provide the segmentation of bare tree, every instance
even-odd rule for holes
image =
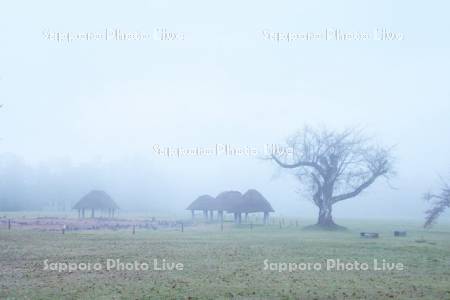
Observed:
[[[443,182],[440,193],[438,194],[428,193],[424,195],[425,200],[432,202],[433,207],[426,211],[426,218],[425,222],[424,227],[430,227],[436,220],[446,209],[450,207],[450,187],[447,183]]]
[[[312,200],[319,210],[317,226],[327,229],[334,229],[343,228],[334,223],[332,215],[332,208],[334,204],[357,196],[380,177],[389,178],[392,173],[392,163],[391,150],[377,146],[360,130],[353,128],[339,132],[329,130],[325,128],[317,129],[306,127],[287,141],[288,148],[281,157],[273,153],[270,158],[278,164],[281,168],[294,169],[297,177],[312,195]]]

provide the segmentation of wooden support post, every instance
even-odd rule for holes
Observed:
[[[241,224],[242,222],[242,213],[239,212],[238,215],[238,224]]]
[[[208,211],[207,210],[203,210],[204,217],[205,221],[208,221]]]
[[[84,220],[85,216],[85,208],[82,208],[82,217]]]
[[[248,212],[246,212],[245,215],[245,223],[248,223]]]
[[[66,225],[63,225],[62,229],[62,233],[64,236],[65,233]]]
[[[184,225],[182,221],[181,224],[181,232],[184,232]]]
[[[134,236],[135,232],[135,225],[133,225],[132,235],[133,234]]]
[[[10,232],[11,228],[11,221],[12,220],[8,219],[8,229]]]
[[[214,218],[214,211],[212,210],[210,210],[209,215],[209,220],[212,222]]]
[[[95,218],[95,209],[92,209],[91,212],[91,218]]]
[[[221,223],[221,232],[223,232],[223,218],[222,216]]]
[[[223,211],[218,211],[218,215],[219,221],[223,223]]]
[[[269,214],[268,212],[264,212],[264,215],[263,222],[265,226],[268,222]]]

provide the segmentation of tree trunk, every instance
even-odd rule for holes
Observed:
[[[318,226],[326,228],[332,228],[337,226],[334,222],[332,216],[332,205],[326,204],[322,204],[324,205],[319,206],[319,215],[317,223]]]

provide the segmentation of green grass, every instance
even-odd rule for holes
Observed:
[[[291,226],[280,229],[279,225],[255,226],[251,231],[248,226],[235,227],[229,223],[221,233],[218,224],[185,228],[185,232],[169,231],[138,230],[134,236],[128,231],[68,232],[64,235],[54,232],[0,229],[0,298],[23,299],[79,299],[176,299],[182,298],[203,299],[345,299],[390,299],[450,299],[450,226],[442,225],[430,231],[420,230],[420,224],[408,223],[393,225],[386,222],[351,222],[342,223],[351,230],[344,232],[318,232],[304,231],[299,227]],[[45,258],[52,262],[99,262],[104,265],[107,258],[118,259],[125,262],[152,262],[155,258],[184,263],[184,271],[77,271],[72,273],[43,270]],[[348,262],[355,261],[371,263],[376,258],[404,264],[405,271],[312,271],[280,272],[263,270],[263,261],[292,263],[322,262],[330,258]],[[381,237],[375,240],[359,239],[360,230],[381,232]],[[391,234],[394,229],[408,229],[408,237],[396,238]]]

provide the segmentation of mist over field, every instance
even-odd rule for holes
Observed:
[[[450,84],[449,4],[444,1],[276,1],[179,1],[134,0],[125,2],[103,1],[17,1],[0,1],[0,299],[450,299]]]
[[[165,147],[213,147],[218,144],[262,149],[268,144],[282,144],[284,140],[306,124],[342,129],[360,125],[383,144],[395,146],[397,177],[392,180],[393,189],[380,182],[359,198],[336,206],[336,216],[422,218],[426,205],[420,196],[435,186],[438,176],[447,176],[450,160],[447,154],[450,142],[446,137],[449,131],[450,95],[446,81],[450,70],[445,26],[437,26],[439,16],[419,24],[408,12],[416,12],[420,9],[412,3],[357,4],[350,11],[337,4],[329,4],[323,14],[312,18],[309,12],[320,10],[320,4],[303,5],[291,11],[259,4],[260,14],[250,21],[247,17],[253,6],[244,4],[239,11],[230,11],[230,7],[203,4],[210,14],[193,11],[188,16],[180,13],[187,4],[177,3],[177,10],[163,17],[158,12],[167,9],[161,5],[138,3],[124,7],[109,5],[110,15],[98,15],[99,3],[83,13],[83,22],[79,23],[80,5],[67,7],[71,15],[54,14],[34,4],[41,13],[37,17],[32,10],[22,11],[18,4],[8,4],[2,18],[2,68],[0,76],[0,96],[3,107],[0,111],[2,189],[1,206],[5,209],[43,209],[53,201],[64,201],[66,209],[90,189],[101,188],[108,189],[125,210],[147,209],[180,214],[192,199],[203,193],[215,195],[224,190],[256,188],[264,191],[279,213],[308,217],[315,210],[306,196],[296,193],[296,180],[288,176],[277,174],[275,166],[256,157],[210,157],[168,158],[155,153],[154,145]],[[366,31],[371,32],[380,26],[405,35],[402,41],[306,41],[294,42],[266,40],[263,31],[320,31],[329,25],[349,32]],[[183,35],[183,39],[172,41],[149,40],[139,41],[57,41],[46,38],[46,34],[57,32],[100,32],[106,29],[155,34],[161,28]],[[218,15],[219,10],[234,14],[231,23],[227,13]],[[140,15],[131,19],[130,11]],[[20,10],[20,18],[12,16]]]
[[[273,163],[260,160],[258,156],[168,157],[155,153],[154,146],[182,148],[213,147],[219,144],[262,151],[266,145],[280,144],[305,125],[322,126],[338,130],[356,126],[363,128],[381,144],[394,147],[396,176],[389,186],[379,181],[361,196],[336,206],[336,217],[422,218],[427,205],[421,195],[439,183],[439,176],[448,177],[450,140],[446,138],[449,131],[450,93],[447,82],[450,64],[443,11],[407,2],[352,3],[351,9],[329,1],[323,11],[323,3],[294,5],[289,11],[282,5],[274,7],[266,3],[257,3],[259,14],[247,18],[254,9],[254,4],[242,4],[237,11],[230,6],[202,3],[203,11],[191,10],[191,4],[177,2],[169,13],[166,5],[138,1],[126,6],[108,4],[108,14],[99,14],[102,4],[91,4],[87,11],[79,4],[70,4],[63,10],[71,13],[53,13],[63,9],[63,5],[50,2],[29,4],[29,9],[23,10],[19,3],[2,4],[1,33],[2,38],[0,86],[1,166],[1,209],[43,209],[55,201],[63,201],[66,210],[91,188],[107,189],[125,210],[147,210],[181,214],[187,204],[202,193],[215,195],[224,190],[245,190],[251,188],[261,189],[280,214],[308,217],[316,210],[306,195],[295,193],[298,186],[295,178],[278,171]],[[372,35],[370,40],[275,40],[279,33],[322,33],[327,30],[353,34],[366,33]],[[75,35],[82,33],[99,34],[106,33],[110,39],[87,40]],[[432,12],[434,17],[418,24],[416,15],[425,16]],[[385,32],[396,34],[392,40],[386,40]]]

